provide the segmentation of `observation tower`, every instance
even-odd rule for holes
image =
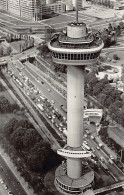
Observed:
[[[68,194],[72,195],[81,194],[86,194],[86,190],[88,195],[93,194],[92,186],[94,179],[94,172],[90,170],[86,170],[85,168],[82,168],[82,158],[89,157],[91,156],[91,153],[82,149],[83,127],[83,115],[84,109],[83,111],[84,88],[84,82],[85,66],[92,65],[96,63],[102,49],[104,45],[98,33],[94,34],[87,31],[86,24],[82,22],[78,22],[78,6],[76,7],[76,22],[69,23],[67,26],[66,31],[61,33],[55,37],[48,43],[48,47],[51,52],[53,61],[61,66],[61,64],[67,65],[67,133],[67,144],[64,148],[57,151],[58,154],[61,155],[67,159],[64,163],[57,168],[55,174],[55,185],[58,190],[63,194],[67,195]],[[78,5],[78,0],[77,0],[77,4]]]

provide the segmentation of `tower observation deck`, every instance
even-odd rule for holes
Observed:
[[[61,66],[61,64],[67,65],[67,129],[68,133],[67,140],[67,145],[62,149],[58,149],[58,154],[63,156],[67,159],[66,162],[61,165],[56,169],[55,176],[55,185],[58,190],[63,194],[85,194],[87,190],[92,189],[92,185],[94,180],[94,172],[90,170],[83,169],[82,164],[82,158],[89,157],[92,155],[87,152],[82,150],[83,126],[83,122],[82,118],[84,110],[82,110],[83,106],[84,92],[84,82],[85,66],[92,65],[96,63],[102,49],[104,45],[99,34],[99,33],[94,34],[88,31],[85,23],[78,22],[78,12],[77,15],[77,21],[68,24],[65,32],[61,33],[55,37],[48,43],[48,47],[51,52],[53,61]]]

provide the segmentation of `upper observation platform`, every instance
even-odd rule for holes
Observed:
[[[94,33],[94,34],[90,31],[89,33],[86,27],[86,24],[82,23],[76,23],[72,22],[74,23],[69,23],[66,29],[66,32],[62,32],[58,35],[54,36],[52,39],[48,44],[49,49],[52,51],[52,55],[53,61],[59,64],[74,65],[83,65],[94,64],[99,56],[100,52],[104,45],[99,33]]]

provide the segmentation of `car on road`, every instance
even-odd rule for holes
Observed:
[[[97,146],[96,148],[99,150],[101,149]]]
[[[87,141],[83,141],[84,144],[85,142],[86,146],[88,144]]]
[[[58,124],[61,126],[59,127],[63,127],[63,124],[62,123]]]
[[[53,116],[49,115],[46,113],[47,118],[51,119],[52,117]]]
[[[8,195],[14,195],[14,193],[10,191],[9,190]]]
[[[95,149],[93,148],[91,148],[94,153],[95,151]]]
[[[3,186],[5,189],[6,191],[8,188],[9,187],[5,184],[3,184]]]
[[[67,113],[67,108],[63,105],[61,105],[62,110],[66,113]]]
[[[54,124],[56,122],[52,119],[54,118],[51,119],[52,124]]]
[[[54,104],[56,102],[53,100],[51,100],[51,103]]]
[[[55,119],[57,117],[54,115],[52,115],[52,118]]]
[[[110,159],[113,160],[114,160],[114,158],[111,154],[110,156]]]
[[[44,102],[45,101],[45,97],[44,97],[40,95],[41,100]]]
[[[84,138],[87,138],[87,134],[84,134]]]
[[[0,179],[0,183],[3,184],[4,184],[4,180],[2,179]]]
[[[95,136],[91,135],[91,139],[94,139],[94,137]]]
[[[63,128],[59,127],[59,131],[62,131],[62,129]]]
[[[22,76],[22,72],[19,72],[19,75]]]
[[[63,117],[63,120],[66,120],[66,117]]]
[[[59,126],[56,122],[55,125],[58,129],[59,127]]]

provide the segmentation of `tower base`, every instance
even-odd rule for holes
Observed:
[[[85,194],[86,191],[90,189],[92,190],[92,186],[94,181],[94,172],[89,170],[84,170],[84,172],[80,178],[76,179],[69,178],[67,175],[66,167],[66,163],[64,163],[60,165],[56,170],[55,175],[55,179],[54,183],[57,190],[61,193],[65,195],[79,195],[77,194],[81,195]]]

